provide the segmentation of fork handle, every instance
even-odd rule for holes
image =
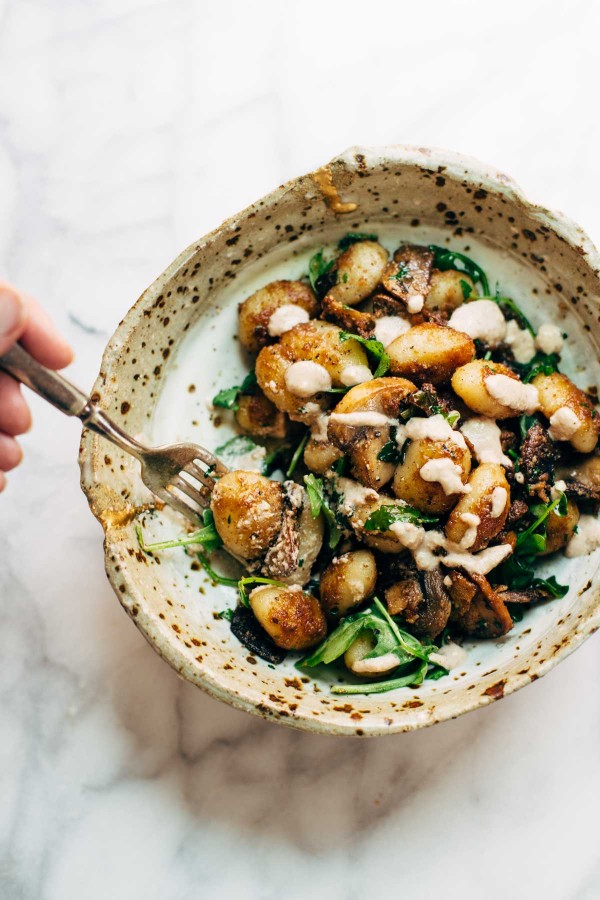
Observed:
[[[28,387],[60,411],[69,416],[75,416],[81,420],[85,427],[103,436],[127,452],[139,459],[145,448],[137,441],[128,435],[101,410],[78,388],[57,372],[49,369],[40,364],[20,344],[16,344],[0,357],[0,368]]]

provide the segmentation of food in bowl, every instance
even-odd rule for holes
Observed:
[[[600,422],[594,399],[560,371],[560,353],[567,338],[552,321],[533,327],[518,304],[490,284],[487,273],[470,257],[448,247],[402,244],[391,257],[374,234],[349,233],[334,251],[321,250],[312,257],[306,279],[272,281],[247,298],[239,307],[238,341],[256,362],[241,385],[222,389],[212,403],[234,415],[240,434],[218,449],[232,470],[217,481],[203,529],[179,539],[147,545],[139,528],[141,548],[152,554],[180,544],[195,554],[213,580],[239,589],[239,606],[224,613],[239,641],[274,666],[289,652],[302,653],[301,668],[345,664],[345,680],[331,686],[332,693],[379,693],[441,677],[464,662],[463,638],[500,638],[531,605],[561,599],[568,591],[553,575],[541,578],[536,569],[547,554],[582,555],[600,546],[596,506],[600,498],[600,462],[595,454]],[[232,579],[216,572],[208,555],[222,546],[246,568],[246,575]]]

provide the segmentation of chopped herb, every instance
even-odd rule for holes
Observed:
[[[519,422],[521,438],[524,439],[526,436],[530,428],[538,422],[537,416],[524,414],[520,418]],[[518,458],[515,454],[515,459]]]
[[[377,531],[384,532],[389,530],[392,524],[399,522],[405,522],[417,525],[437,524],[439,520],[438,517],[429,515],[418,510],[406,504],[397,503],[395,504],[387,504],[374,511],[365,522],[364,527],[365,531]]]
[[[348,281],[348,273],[346,272],[344,272],[342,276],[342,281],[343,283],[347,283]]]
[[[221,390],[216,394],[212,401],[213,406],[228,409],[234,411],[239,410],[238,398],[240,394],[253,394],[257,385],[256,375],[253,370],[246,375],[241,385]]]
[[[317,518],[322,512],[328,524],[329,532],[329,538],[328,545],[330,549],[334,549],[339,543],[343,536],[343,532],[338,523],[335,514],[331,508],[329,500],[325,494],[323,480],[317,477],[311,473],[303,477],[306,488],[310,505],[312,517]]]
[[[441,271],[452,269],[465,272],[471,278],[474,283],[479,283],[485,296],[490,293],[489,283],[486,275],[482,268],[467,256],[459,252],[435,245],[430,245],[429,248],[434,254],[434,266]]]
[[[349,232],[341,238],[338,243],[338,248],[343,251],[347,250],[352,244],[364,241],[377,241],[379,237],[375,234],[371,234],[355,232]]]
[[[285,473],[287,478],[291,478],[297,466],[308,440],[310,436],[310,431],[307,430],[293,454],[288,468]]]
[[[390,280],[395,280],[399,282],[404,280],[408,275],[410,271],[409,266],[405,263],[399,263],[398,265],[399,267],[397,272],[389,277]]]
[[[336,284],[337,275],[335,271],[332,271],[335,260],[326,260],[322,249],[312,256],[309,262],[308,275],[311,286],[321,300],[332,286]]]
[[[381,377],[388,371],[390,364],[390,357],[386,352],[383,344],[376,339],[366,338],[344,331],[339,331],[339,337],[340,341],[354,340],[363,345],[366,349],[377,361],[377,366],[372,378],[377,378]]]
[[[217,613],[217,619],[224,619],[231,623],[234,614],[234,610],[230,608],[224,609]]]

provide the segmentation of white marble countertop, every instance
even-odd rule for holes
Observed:
[[[541,681],[487,709],[423,732],[367,742],[305,735],[254,719],[219,704],[183,682],[156,656],[121,610],[103,574],[101,533],[78,487],[77,425],[35,402],[35,428],[24,440],[26,459],[0,500],[0,660],[0,896],[9,900],[186,900],[190,898],[355,898],[379,895],[424,898],[594,898],[600,896],[597,807],[600,796],[600,723],[598,639],[593,639]],[[348,145],[402,142],[446,146],[481,158],[512,174],[534,198],[566,210],[600,241],[600,189],[598,185],[597,5],[577,1],[559,8],[540,2],[398,4],[242,2],[196,3],[192,0],[0,0],[0,273],[42,299],[78,350],[70,376],[84,387],[91,387],[108,335],[141,291],[185,245],[280,182],[325,161]]]

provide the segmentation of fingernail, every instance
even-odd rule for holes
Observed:
[[[23,302],[20,296],[15,292],[8,290],[2,290],[0,293],[0,336],[9,336],[18,331],[25,321],[26,315],[26,310]]]

